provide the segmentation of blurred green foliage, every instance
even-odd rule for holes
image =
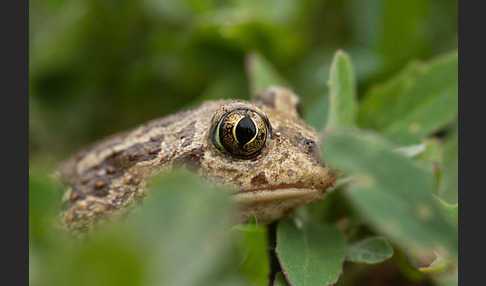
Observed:
[[[276,277],[274,285],[324,285],[337,281],[337,285],[366,285],[360,275],[391,257],[401,284],[457,285],[457,154],[457,1],[433,0],[391,1],[381,0],[305,1],[132,0],[34,1],[30,2],[30,124],[29,263],[30,285],[267,285]],[[269,245],[269,230],[255,221],[247,225],[231,225],[233,210],[224,190],[215,189],[188,172],[176,172],[158,179],[152,185],[152,193],[127,221],[110,224],[82,240],[70,238],[57,226],[62,188],[50,175],[58,161],[85,145],[110,134],[200,103],[209,99],[246,98],[272,84],[280,84],[293,88],[301,98],[305,121],[326,133],[326,143],[322,150],[324,161],[342,173],[342,177],[322,202],[302,207],[278,225],[276,233],[277,246]],[[276,251],[281,269],[274,269],[270,256]],[[423,258],[432,252],[437,254],[433,263]],[[389,268],[383,268],[372,281],[378,281]]]
[[[330,98],[329,115],[326,124],[326,128],[345,127],[353,127],[356,123],[356,113],[357,109],[356,94],[356,85],[352,68],[351,60],[347,54],[341,51],[336,52],[336,53],[330,73],[330,78],[328,83],[330,92]]]
[[[359,91],[366,90],[376,82],[388,77],[413,59],[426,59],[457,47],[457,1],[431,0],[397,1],[374,0],[368,1],[355,0],[337,1],[306,0],[302,1],[280,0],[261,1],[173,0],[88,0],[80,1],[58,0],[34,1],[30,2],[30,145],[32,154],[64,157],[84,145],[109,134],[129,128],[150,119],[157,118],[198,103],[208,98],[248,98],[250,93],[245,72],[245,54],[256,51],[268,60],[302,99],[305,114],[310,113],[310,107],[326,98],[331,60],[336,49],[345,49],[353,59]]]
[[[354,262],[363,263],[376,263],[381,262],[389,258],[393,255],[393,249],[390,245],[387,240],[381,237],[369,237],[359,241],[350,245],[348,249],[347,260]]]
[[[458,68],[457,51],[434,59],[427,64],[415,62],[410,64],[395,77],[383,84],[377,86],[366,93],[361,105],[360,114],[360,122],[362,127],[376,129],[380,131],[391,140],[399,144],[416,144],[426,137],[443,128],[445,123],[451,122],[457,114],[458,98],[457,94],[458,84],[457,80]]]
[[[195,285],[248,285],[248,281],[252,281],[256,285],[266,285],[268,268],[257,268],[255,272],[247,266],[253,261],[263,265],[268,262],[265,235],[263,226],[237,226],[235,231],[231,231],[231,204],[228,200],[229,192],[212,187],[194,174],[179,170],[152,182],[152,195],[143,202],[143,208],[136,209],[126,221],[111,222],[101,229],[80,239],[71,237],[58,227],[56,222],[58,208],[52,206],[60,199],[50,196],[38,197],[51,191],[42,187],[51,180],[41,171],[37,170],[31,177],[31,193],[36,201],[36,207],[31,207],[30,273],[31,285]],[[33,218],[41,218],[49,220],[50,224],[42,224]],[[43,237],[51,245],[42,244],[38,237]],[[37,231],[40,225],[44,228],[42,234]],[[42,214],[38,212],[41,207],[47,208]]]

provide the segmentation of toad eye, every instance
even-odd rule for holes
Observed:
[[[257,112],[250,109],[234,109],[223,116],[218,123],[214,130],[213,141],[216,147],[237,157],[250,158],[258,154],[265,145],[268,134],[269,127],[267,119],[265,118]]]

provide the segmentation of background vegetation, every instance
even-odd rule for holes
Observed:
[[[30,6],[30,277],[32,285],[198,285],[328,285],[455,285],[457,280],[457,1],[431,0],[394,1],[377,0],[315,1],[193,1],[32,0]],[[249,98],[252,93],[276,83],[292,87],[301,98],[306,122],[327,133],[322,155],[329,164],[343,173],[338,185],[324,201],[299,208],[294,215],[276,226],[276,247],[272,242],[273,232],[255,222],[248,225],[230,226],[226,220],[232,210],[223,191],[205,185],[190,174],[183,172],[162,178],[153,186],[161,190],[146,202],[140,212],[122,224],[109,226],[86,241],[74,241],[51,225],[57,211],[62,188],[48,176],[59,161],[81,147],[105,136],[214,98]],[[281,266],[286,278],[280,272],[269,282],[269,272]],[[269,255],[275,246],[279,262],[273,261]]]

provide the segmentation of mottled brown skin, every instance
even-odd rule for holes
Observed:
[[[177,165],[187,164],[204,177],[216,183],[230,186],[234,193],[232,198],[241,206],[240,219],[245,222],[251,214],[256,215],[260,223],[269,223],[278,219],[300,204],[323,198],[324,191],[335,182],[336,176],[319,159],[320,138],[318,133],[300,118],[297,111],[298,99],[290,90],[279,87],[272,87],[259,94],[250,102],[239,100],[209,101],[195,108],[144,124],[132,131],[113,136],[79,153],[61,166],[61,177],[68,187],[63,199],[66,208],[61,214],[66,226],[72,231],[77,232],[91,228],[94,222],[122,214],[133,206],[133,202],[144,195],[148,179]],[[240,107],[252,109],[266,116],[270,124],[269,133],[266,143],[259,154],[250,159],[237,158],[216,148],[212,140],[212,130],[222,116],[227,112]]]

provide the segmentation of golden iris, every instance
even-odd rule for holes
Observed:
[[[242,108],[240,109],[235,109],[225,114],[218,123],[214,131],[213,141],[218,148],[238,157],[252,157],[257,155],[265,145],[269,127],[268,120],[257,112],[250,109]]]

